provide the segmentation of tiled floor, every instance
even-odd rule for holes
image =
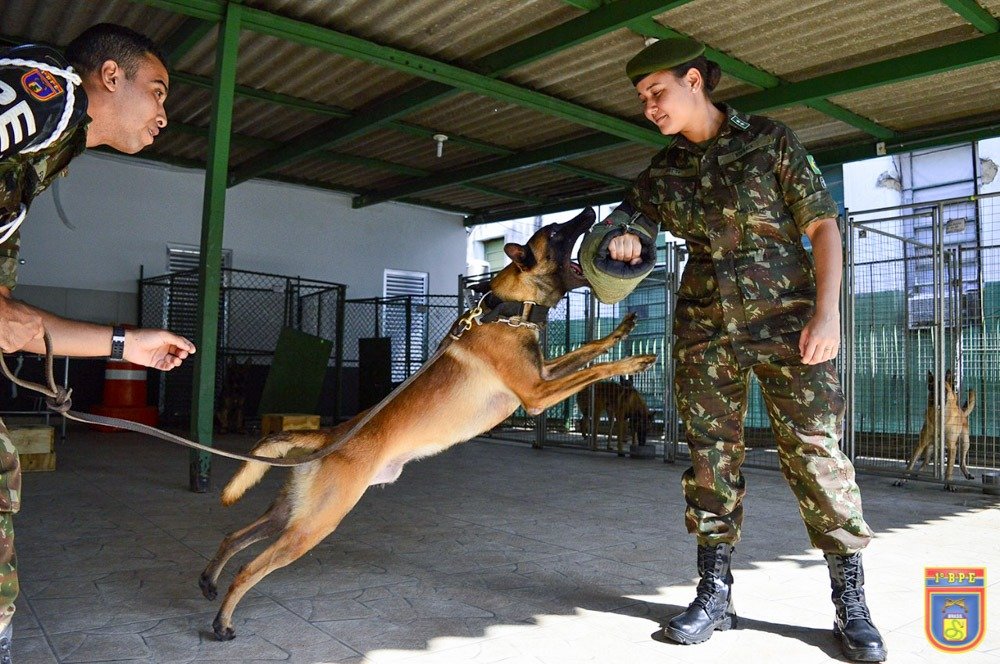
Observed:
[[[240,603],[235,616],[237,639],[223,643],[214,639],[210,626],[219,604],[202,598],[196,580],[224,533],[249,523],[271,500],[284,471],[273,471],[234,508],[220,507],[217,492],[199,495],[187,491],[188,454],[183,449],[128,434],[101,435],[72,428],[68,442],[58,444],[58,471],[25,475],[23,508],[16,521],[22,592],[15,620],[14,656],[18,664],[58,662],[351,662],[633,664],[690,662],[803,663],[837,660],[840,653],[830,634],[832,610],[826,569],[818,552],[810,549],[789,490],[778,472],[748,469],[745,535],[735,559],[735,596],[741,627],[695,647],[665,643],[657,634],[660,623],[692,600],[695,581],[694,542],[684,531],[679,477],[683,466],[493,442],[473,441],[434,458],[409,464],[397,484],[369,492],[336,533],[300,560],[266,578]],[[894,662],[1000,662],[1000,631],[994,627],[974,653],[952,656],[934,651],[923,635],[923,568],[932,565],[988,565],[988,624],[1000,625],[1000,515],[998,498],[967,490],[953,495],[918,481],[898,490],[885,478],[862,477],[867,518],[879,535],[865,554],[869,602]],[[220,580],[223,591],[237,568],[263,547],[260,543],[232,561]],[[224,485],[236,463],[218,457],[214,464],[215,487]],[[225,446],[247,448],[251,440],[229,438]]]

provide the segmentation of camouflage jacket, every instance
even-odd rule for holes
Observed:
[[[13,137],[10,150],[0,155],[0,224],[8,222],[19,214],[21,205],[27,206],[59,176],[65,174],[69,162],[85,150],[88,119],[86,115],[87,99],[82,87],[75,88],[75,102],[67,128],[60,138],[50,146],[37,152],[25,154],[17,150],[19,136],[25,148],[46,135],[57,122],[65,107],[66,96],[57,79],[39,77],[39,70],[16,66],[0,66],[0,81],[4,95],[0,96],[0,131],[6,131],[8,141]],[[15,232],[0,248],[0,286],[12,288],[16,285],[19,250],[19,232]],[[46,62],[65,68],[65,63],[57,52],[47,47],[23,46],[2,55]],[[33,127],[38,129],[35,137],[27,131]],[[30,124],[24,124],[27,116],[31,118]]]
[[[679,341],[718,336],[722,332],[750,339],[764,339],[802,329],[812,315],[815,305],[815,277],[811,254],[803,247],[801,237],[805,229],[815,220],[838,217],[838,208],[826,189],[817,167],[788,126],[762,116],[748,116],[722,104],[718,105],[728,116],[717,137],[703,148],[680,136],[653,158],[650,166],[638,177],[624,202],[670,233],[686,241],[690,256],[679,287],[674,331]]]

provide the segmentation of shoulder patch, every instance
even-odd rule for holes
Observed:
[[[731,124],[738,128],[742,130],[746,130],[750,127],[750,123],[742,117],[735,115],[730,115],[729,120]]]
[[[48,72],[36,68],[30,70],[21,77],[21,82],[22,86],[31,96],[40,101],[46,102],[62,94],[64,89],[55,76]]]
[[[816,163],[814,158],[811,154],[807,154],[807,161],[812,171],[817,175],[822,176],[822,172]]]

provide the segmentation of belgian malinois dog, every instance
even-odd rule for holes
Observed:
[[[581,431],[589,435],[599,423],[603,414],[608,417],[608,435],[606,449],[612,450],[612,435],[617,433],[617,454],[623,457],[626,438],[633,444],[645,445],[650,422],[650,413],[645,401],[629,380],[624,382],[602,381],[593,385],[593,413],[591,413],[591,400],[589,391],[582,391],[576,395],[576,401],[581,413]]]
[[[257,521],[227,535],[199,579],[204,596],[215,599],[217,581],[224,564],[235,554],[255,542],[275,535],[277,540],[236,574],[212,626],[220,641],[234,638],[232,615],[243,595],[268,573],[295,561],[332,532],[360,499],[369,486],[395,482],[407,461],[433,455],[496,426],[521,406],[534,416],[599,380],[644,371],[655,361],[656,355],[639,355],[583,368],[626,337],[635,325],[635,315],[630,313],[610,335],[550,361],[545,359],[540,346],[538,313],[556,305],[568,290],[587,285],[579,266],[570,260],[575,242],[594,222],[594,210],[588,209],[569,222],[544,226],[524,245],[508,243],[504,251],[512,261],[489,282],[495,305],[484,314],[480,305],[460,318],[433,358],[377,406],[330,430],[284,432],[264,437],[253,450],[255,455],[275,457],[334,448],[324,457],[294,468],[273,504]],[[222,491],[223,505],[233,504],[264,475],[269,466],[260,462],[246,462]],[[496,311],[516,311],[516,315],[490,316]]]
[[[943,424],[947,454],[945,476],[945,490],[956,491],[957,487],[951,484],[956,457],[958,458],[961,472],[966,479],[971,480],[975,477],[966,469],[970,444],[969,417],[976,404],[976,390],[969,390],[967,404],[963,408],[959,402],[959,396],[954,386],[953,374],[949,369],[945,375],[945,392]],[[917,475],[926,463],[933,462],[935,448],[935,433],[937,414],[935,403],[936,382],[932,372],[928,372],[928,404],[923,425],[919,435],[918,441],[906,470],[907,476],[894,482],[894,486],[903,486],[907,481],[908,477]],[[922,454],[923,458],[919,467],[913,470]]]

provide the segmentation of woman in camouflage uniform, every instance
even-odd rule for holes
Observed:
[[[797,498],[811,543],[824,552],[831,574],[836,616],[834,630],[848,658],[858,661],[883,661],[887,651],[865,605],[860,551],[873,535],[864,519],[852,464],[839,450],[845,405],[833,361],[839,349],[839,295],[843,264],[837,209],[814,163],[789,128],[769,118],[745,115],[723,104],[713,104],[708,95],[720,79],[720,68],[703,56],[704,46],[689,39],[668,39],[647,47],[627,63],[627,74],[636,88],[647,119],[672,140],[640,175],[623,203],[600,227],[604,249],[589,270],[595,292],[602,300],[602,284],[613,284],[610,300],[624,298],[622,268],[628,265],[642,275],[655,251],[652,245],[660,228],[685,240],[690,256],[679,287],[675,321],[676,397],[693,463],[683,476],[687,529],[698,538],[698,595],[686,611],[670,619],[664,635],[682,644],[706,641],[713,632],[737,625],[732,602],[731,554],[740,534],[745,483],[740,469],[744,456],[743,428],[750,372],[756,374],[771,418],[781,469]],[[811,240],[812,255],[803,247],[802,234]]]

